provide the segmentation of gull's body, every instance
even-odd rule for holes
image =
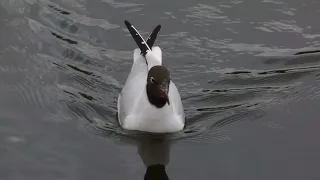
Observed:
[[[132,34],[130,30],[134,30],[137,36],[133,36],[140,49],[134,49],[133,64],[125,84],[118,98],[118,119],[120,124],[124,129],[131,130],[135,130],[156,133],[170,133],[179,131],[184,128],[185,120],[185,116],[180,96],[176,86],[170,79],[168,85],[167,92],[168,103],[165,103],[163,106],[159,107],[153,104],[148,95],[147,88],[148,78],[150,69],[156,67],[162,67],[162,53],[160,48],[156,46],[152,47],[157,34],[151,34],[151,41],[149,37],[146,43],[131,24],[126,24],[131,34]],[[138,44],[138,42],[143,42],[145,43]],[[147,46],[151,44],[151,48]]]

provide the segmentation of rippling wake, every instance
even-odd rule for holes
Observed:
[[[13,106],[19,106],[26,111],[43,112],[43,117],[55,121],[78,120],[87,125],[94,132],[104,136],[116,138],[139,136],[139,133],[133,133],[122,130],[116,121],[116,99],[131,65],[132,53],[132,44],[121,44],[129,33],[120,25],[122,21],[99,19],[93,14],[89,14],[77,0],[63,8],[60,2],[28,0],[11,1],[5,0],[0,3],[2,8],[1,12],[5,15],[15,15],[12,19],[0,18],[5,31],[14,31],[15,37],[7,36],[5,47],[1,47],[1,54],[10,58],[2,59],[0,63],[1,73],[0,79],[2,95],[12,93],[16,96],[9,99]],[[197,141],[228,140],[230,138],[223,128],[229,124],[244,121],[258,120],[263,117],[268,109],[294,101],[298,101],[302,98],[315,98],[319,96],[319,71],[320,51],[311,45],[305,48],[286,48],[268,47],[266,39],[266,45],[247,43],[237,43],[237,37],[231,35],[226,38],[219,37],[219,25],[224,25],[228,33],[235,34],[239,33],[235,26],[246,21],[233,17],[226,16],[224,12],[233,6],[232,3],[219,8],[203,4],[180,9],[182,14],[176,17],[170,13],[166,13],[167,17],[183,26],[188,26],[189,32],[185,32],[181,29],[176,30],[168,24],[164,24],[165,33],[159,44],[165,48],[164,63],[172,65],[172,75],[181,93],[187,117],[187,124],[185,130],[169,136],[170,139]],[[311,39],[317,35],[306,34],[290,22],[256,22],[250,28],[265,32],[284,31],[293,31],[301,33],[303,37]],[[143,10],[140,4],[105,1],[112,8],[125,8],[127,13]],[[278,128],[282,126],[272,121],[264,123],[269,127]],[[193,27],[202,27],[203,34],[195,35]],[[298,92],[306,92],[307,96],[301,97]],[[142,32],[145,37],[148,32]],[[213,27],[212,22],[216,23]]]

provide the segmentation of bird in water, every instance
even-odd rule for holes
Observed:
[[[134,50],[133,57],[133,63],[131,69],[124,86],[118,97],[117,107],[118,111],[118,119],[119,123],[124,129],[155,133],[173,133],[183,130],[185,123],[185,115],[179,92],[175,84],[172,82],[170,72],[166,67],[162,65],[162,52],[159,46],[153,46],[153,45],[161,28],[161,25],[156,26],[145,42],[142,37],[135,27],[125,19],[125,24],[138,47]]]

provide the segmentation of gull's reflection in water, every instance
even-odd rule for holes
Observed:
[[[144,180],[169,180],[169,178],[166,172],[166,166],[168,165],[170,158],[170,150],[171,144],[172,142],[164,137],[165,136],[161,137],[154,138],[151,134],[150,136],[146,136],[142,138],[137,139],[137,143],[138,153],[142,160],[146,168],[146,171],[144,176]]]

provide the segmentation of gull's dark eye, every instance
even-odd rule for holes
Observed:
[[[152,76],[150,79],[151,83],[155,83],[155,80]]]

